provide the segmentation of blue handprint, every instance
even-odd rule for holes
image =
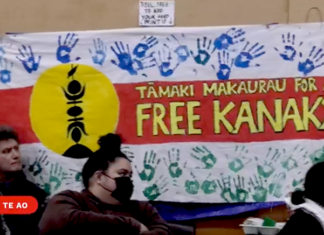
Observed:
[[[161,76],[167,77],[171,76],[179,65],[180,63],[181,62],[177,61],[175,66],[172,66],[171,61],[172,63],[172,58],[170,48],[165,44],[164,43],[162,50],[159,50],[158,53],[158,58],[155,59],[156,63],[158,66]]]
[[[173,39],[173,41],[179,45],[175,48],[174,53],[177,54],[178,59],[179,63],[182,63],[186,61],[190,55],[188,46],[181,44],[180,42],[174,34],[170,35],[170,39],[169,36],[167,39],[170,43],[174,43],[171,39]],[[184,34],[182,34],[182,37],[185,38]]]
[[[214,44],[215,49],[222,50],[228,50],[230,46],[234,46],[233,45],[244,41],[245,39],[244,37],[245,33],[246,32],[241,29],[232,28],[225,33],[222,34],[222,35],[215,39]]]
[[[305,61],[301,62],[299,62],[298,67],[298,71],[303,73],[305,76],[317,68],[323,66],[324,64],[323,59],[324,55],[323,50],[322,48],[318,49],[318,51],[316,46],[313,46],[308,57]],[[301,59],[303,56],[303,55],[301,52],[300,55]],[[317,51],[316,53],[314,52]]]
[[[74,33],[68,33],[62,45],[61,34],[58,38],[58,46],[59,44],[56,54],[57,60],[65,64],[65,63],[69,63],[71,61],[70,56],[70,54],[72,50],[77,44],[79,40],[77,37],[78,36]],[[78,57],[74,60],[80,60],[80,57]]]
[[[144,36],[141,40],[139,44],[137,44],[133,51],[133,55],[137,58],[142,58],[147,57],[147,51],[151,48],[157,45],[158,43],[158,41],[156,37],[150,36],[151,37]]]
[[[107,53],[107,47],[104,43],[100,38],[97,38],[97,40],[95,39],[93,39],[94,49],[94,54],[93,52],[90,48],[89,51],[92,56],[92,59],[94,64],[98,64],[102,66],[105,61]]]
[[[1,66],[0,75],[0,82],[4,83],[2,84],[6,84],[10,82],[11,82],[11,69],[13,66],[13,62],[9,63],[8,62],[6,59],[1,59],[0,62],[0,68]]]
[[[111,63],[119,67],[120,69],[128,71],[130,74],[131,75],[137,75],[137,71],[135,69],[133,65],[133,62],[128,44],[126,44],[126,49],[125,47],[123,43],[124,42],[115,42],[115,47],[111,46],[111,49],[117,57],[118,61],[118,64],[115,60],[111,60]]]
[[[297,53],[295,42],[296,36],[293,34],[288,33],[287,35],[283,34],[282,35],[282,42],[284,46],[283,50],[279,50],[279,49],[275,47],[274,49],[278,52],[282,59],[288,61],[294,61],[295,57]],[[300,47],[303,43],[304,42],[300,42],[297,47]]]
[[[3,47],[2,43],[2,39],[1,38],[0,45],[0,60],[3,58],[6,53]]]
[[[16,56],[17,59],[21,62],[25,69],[28,73],[31,73],[38,70],[41,58],[39,55],[37,61],[36,58],[32,50],[31,46],[28,46],[28,50],[27,47],[24,45],[22,45],[22,49],[18,49],[20,55]]]
[[[198,54],[195,56],[193,52],[194,51],[190,51],[194,59],[197,64],[206,65],[210,59],[211,58],[211,54],[215,51],[215,48],[211,47],[212,41],[213,40],[208,40],[207,37],[203,37],[202,44],[200,38],[197,39],[197,46]]]
[[[156,62],[154,58],[153,57],[153,53],[148,56],[141,59],[137,58],[136,57],[133,61],[134,69],[137,71],[144,70],[148,68],[150,68],[156,66]],[[142,74],[143,76],[147,76],[146,74]]]
[[[254,44],[249,50],[248,47],[250,43],[251,42],[247,42],[245,46],[238,56],[236,58],[234,63],[236,67],[243,68],[247,68],[255,66],[256,67],[260,66],[260,64],[251,65],[250,62],[255,59],[265,54],[265,51],[263,51],[264,47],[263,45],[259,45],[259,43]]]
[[[137,75],[139,70],[140,71],[155,66],[155,61],[153,57],[153,53],[152,53],[145,57],[141,58],[137,57],[133,59],[128,44],[124,45],[123,42],[115,42],[115,47],[111,46],[111,49],[115,54],[117,56],[118,62],[114,60],[111,60],[112,63],[117,66],[121,69],[129,72],[130,75]],[[141,75],[146,76],[146,73]]]
[[[228,51],[223,50],[222,52],[218,52],[218,56],[219,68],[216,74],[218,79],[221,80],[228,80],[230,76],[231,71],[234,61],[234,59],[231,59]],[[214,65],[212,65],[212,67],[216,72],[216,69]]]

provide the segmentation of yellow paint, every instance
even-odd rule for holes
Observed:
[[[62,154],[68,149],[76,143],[68,136],[67,127],[72,123],[67,120],[72,118],[67,114],[67,110],[74,104],[67,104],[68,101],[64,94],[63,89],[67,91],[67,86],[72,80],[72,77],[68,78],[68,73],[71,69],[71,64],[63,64],[51,68],[42,73],[34,86],[31,98],[30,107],[30,116],[32,128],[41,142],[47,147],[58,154]],[[83,121],[87,135],[83,135],[79,143],[94,151],[99,147],[97,143],[99,137],[108,133],[114,132],[118,124],[119,110],[119,99],[113,85],[105,75],[91,66],[79,64],[76,72],[73,77],[73,79],[79,81],[82,87],[85,86],[85,95],[80,99],[82,103],[76,105],[82,108],[83,112],[79,117],[84,117]]]
[[[153,129],[152,135],[157,136],[161,134],[166,135],[187,135],[185,134],[194,135],[201,134],[202,130],[195,127],[195,122],[201,119],[200,115],[195,113],[195,108],[200,106],[200,101],[190,101],[188,102],[169,102],[169,123],[166,119],[167,113],[167,108],[163,104],[157,103],[149,104],[151,103],[141,104],[137,105],[136,116],[137,136],[142,137],[144,134],[144,121],[148,121],[152,123]],[[184,129],[179,128],[179,123],[183,123],[186,115],[188,120]],[[187,112],[183,114],[179,114],[178,108],[184,108]],[[153,112],[147,113],[147,112],[146,111],[150,110]]]

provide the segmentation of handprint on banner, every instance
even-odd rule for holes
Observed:
[[[179,162],[180,164],[180,150],[174,148],[168,151],[168,158],[169,162],[164,158],[165,165],[168,167],[169,175],[174,179],[178,178],[182,175],[183,171],[180,167]]]
[[[139,176],[142,181],[150,181],[154,178],[156,171],[156,169],[160,162],[160,159],[156,160],[156,154],[153,150],[149,152],[148,151],[146,152],[145,153],[143,164],[143,170],[140,172],[138,169],[137,165],[135,165],[135,169],[136,169]]]
[[[11,70],[13,67],[13,62],[8,62],[6,58],[5,60],[4,58],[0,60],[0,82],[4,84],[6,84],[11,82]]]
[[[195,195],[198,194],[200,188],[200,184],[196,178],[196,176],[192,173],[194,172],[190,172],[191,178],[189,178],[189,179],[185,181],[185,186],[184,184],[186,192],[191,195]]]
[[[200,161],[205,165],[204,168],[205,169],[210,169],[214,167],[214,166],[217,162],[217,158],[212,154],[210,150],[209,150],[204,146],[197,146],[191,149],[195,153],[191,153],[190,156]],[[199,169],[199,167],[195,167],[198,169]]]
[[[301,149],[299,145],[297,145],[289,155],[286,159],[281,162],[282,167],[288,171],[289,171],[293,170],[297,168],[302,164],[298,164],[299,161],[299,163],[304,162],[304,166],[305,165],[309,163],[309,161],[307,161],[307,151],[302,147]],[[286,157],[286,154],[287,156],[286,149],[283,149],[283,153]],[[303,160],[305,161],[300,161]]]
[[[285,183],[286,178],[286,174],[285,173],[275,174],[274,176],[271,183],[269,185],[269,194],[270,194],[277,198],[281,198],[283,195],[283,187]]]
[[[288,35],[282,34],[282,41],[283,47],[282,49],[278,49],[277,47],[274,48],[279,54],[282,59],[288,61],[294,61],[296,56],[298,52],[299,47],[302,46],[303,42],[296,43],[296,38],[295,34],[291,34],[290,32],[286,34]]]
[[[266,53],[264,50],[264,46],[259,44],[260,43],[255,43],[254,45],[249,48],[248,45],[249,47],[250,42],[248,41],[243,49],[236,58],[234,63],[236,67],[241,68],[258,67],[261,65],[259,64],[251,64],[252,61],[262,56]]]
[[[249,192],[246,190],[245,189],[245,178],[242,176],[238,175],[237,178],[237,182],[234,177],[233,180],[236,190],[236,202],[246,202],[249,196]]]
[[[217,78],[220,80],[228,80],[230,76],[233,64],[234,64],[234,59],[232,58],[230,58],[230,53],[227,51],[223,50],[223,51],[218,52],[218,60],[219,66],[217,70],[215,66],[216,65],[211,65],[213,69],[216,73]]]
[[[124,42],[115,42],[115,47],[111,46],[111,49],[115,54],[118,60],[118,62],[114,61],[116,60],[111,60],[112,63],[120,68],[120,69],[128,71],[130,75],[137,75],[137,71],[134,69],[133,62],[128,44],[126,44],[126,48],[123,43]]]
[[[303,174],[302,176],[302,172],[298,172],[297,174],[297,178],[294,178],[291,185],[292,185],[292,186],[295,192],[296,191],[302,191],[304,186],[303,183],[304,185],[305,179]]]
[[[211,57],[212,54],[214,53],[215,49],[212,45],[212,40],[208,39],[206,38],[208,37],[203,37],[203,39],[198,38],[197,41],[197,52],[196,56],[192,50],[190,52],[194,59],[196,63],[202,65],[206,65],[209,61]]]
[[[217,189],[217,185],[215,180],[211,180],[208,178],[210,178],[212,174],[211,173],[207,176],[206,180],[204,180],[201,186],[202,191],[207,195],[215,193]]]
[[[133,60],[130,50],[129,46],[127,43],[125,46],[123,42],[115,42],[115,46],[110,47],[112,51],[113,51],[117,58],[118,62],[115,60],[111,60],[111,63],[115,65],[121,69],[126,71],[131,75],[138,75],[138,71],[140,71],[156,66],[154,59],[151,53],[149,56],[141,58],[137,58]],[[145,74],[142,75],[146,76]]]
[[[182,62],[181,59],[173,57],[177,54],[173,53],[171,53],[171,50],[168,45],[164,44],[163,45],[162,49],[158,51],[157,55],[154,55],[155,59],[155,61],[159,69],[161,76],[166,77],[173,75],[173,74],[180,64]]]
[[[38,176],[49,163],[49,161],[47,159],[48,157],[46,153],[46,150],[39,150],[39,153],[41,153],[41,156],[36,158],[33,163],[29,163],[29,166],[28,171],[34,176]]]
[[[156,37],[152,36],[144,36],[141,40],[135,47],[133,51],[133,54],[135,58],[142,59],[148,56],[151,53],[148,53],[149,49],[153,48],[155,46],[159,43]]]
[[[134,155],[133,150],[132,152],[129,146],[122,146],[121,148],[121,152],[122,152],[127,156],[128,160],[130,160],[132,162],[134,158]]]
[[[324,65],[324,53],[322,48],[318,48],[315,46],[313,46],[307,58],[303,58],[303,54],[300,51],[300,57],[302,61],[299,62],[298,67],[298,71],[302,73],[303,73],[304,77],[316,69]]]
[[[36,58],[31,47],[32,46],[25,47],[27,46],[23,45],[22,46],[21,50],[20,47],[18,50],[20,54],[21,55],[16,56],[16,57],[22,64],[27,72],[30,73],[37,71],[39,67],[40,62],[42,57],[40,56],[38,56],[37,60]]]
[[[220,195],[223,200],[229,203],[234,202],[236,201],[236,197],[234,193],[232,192],[231,187],[231,176],[225,177],[222,173],[221,178],[221,180],[217,180],[219,186],[221,190],[221,194]]]
[[[254,176],[254,181],[251,177],[250,179],[249,186],[252,188],[249,188],[249,191],[252,196],[253,200],[256,202],[266,202],[268,194],[268,190],[265,187],[266,180],[265,182],[263,178],[259,177],[261,176],[257,177],[255,174]]]
[[[257,171],[259,176],[264,178],[268,178],[273,174],[275,170],[274,163],[276,163],[281,156],[278,149],[273,149],[271,146],[268,150],[267,154],[264,159],[265,159],[263,164],[260,163],[258,157],[255,157],[255,158],[257,165]]]
[[[73,179],[73,183],[77,182],[81,182],[82,180],[82,172],[74,169],[70,169],[68,170],[72,173],[68,174],[68,175],[73,178],[70,179]],[[66,179],[68,179],[67,177]]]
[[[3,40],[4,39],[0,38],[0,60],[2,60],[2,59],[6,53],[5,49],[4,48]]]
[[[310,155],[310,159],[313,165],[315,165],[316,164],[324,161],[324,147],[321,148],[316,150],[312,153]]]
[[[243,169],[246,165],[252,161],[252,160],[246,157],[246,156],[249,152],[246,148],[245,146],[240,147],[236,145],[234,154],[236,157],[232,160],[228,162],[228,166],[231,171],[235,173],[237,173]],[[230,158],[226,153],[226,157],[229,161]]]
[[[231,28],[231,29],[227,31],[228,32],[222,34],[217,38],[215,39],[214,43],[214,47],[218,50],[228,50],[231,46],[235,46],[234,45],[245,41],[244,35],[245,37],[245,31],[244,31],[241,29]]]
[[[174,49],[174,53],[177,55],[177,59],[179,63],[183,63],[183,62],[187,61],[187,60],[190,56],[189,49],[187,45],[181,44],[179,40],[176,36],[172,34],[171,36],[166,39],[170,42],[171,45],[175,44],[178,46]],[[182,39],[185,39],[185,35],[183,34],[181,35]]]
[[[168,184],[167,179],[168,178],[164,177],[161,175],[154,183],[153,185],[149,186],[148,187],[144,189],[143,194],[149,201],[153,201],[155,200],[161,195],[167,192],[168,190],[168,188],[166,188]]]
[[[107,47],[105,43],[99,38],[95,39],[93,39],[94,49],[95,50],[93,50],[89,48],[89,51],[92,57],[92,60],[94,64],[103,65],[106,59],[107,53]]]
[[[79,40],[79,39],[75,33],[68,33],[65,38],[64,42],[62,44],[62,38],[61,34],[58,38],[58,49],[57,47],[56,57],[58,61],[64,64],[68,63],[72,61],[70,57],[70,52],[71,54],[72,50],[77,44]],[[78,57],[74,60],[76,61],[81,59],[82,58]]]
[[[40,177],[39,177],[42,182],[42,184],[39,184],[40,187],[44,189],[44,190],[48,195],[52,195],[55,191],[57,191],[62,184],[63,180],[68,179],[67,177],[66,179],[67,173],[63,172],[63,168],[57,163],[56,164],[52,163],[50,169],[49,181],[44,181],[44,179],[41,174]]]

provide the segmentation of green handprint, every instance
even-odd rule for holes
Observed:
[[[296,160],[291,157],[293,156],[288,157],[285,161],[282,162],[282,167],[288,171],[289,171],[298,167],[298,164]]]
[[[37,183],[37,187],[38,186],[44,190],[47,195],[51,195],[52,193],[51,186],[50,184],[45,182],[42,176],[40,174],[39,178],[42,183],[42,184]]]
[[[273,165],[273,163],[278,162],[276,161],[280,158],[281,154],[280,154],[278,149],[275,149],[274,153],[272,155],[270,160],[269,157],[272,152],[272,148],[270,147],[266,156],[266,159],[263,165],[260,165],[258,162],[258,158],[256,157],[255,159],[257,163],[257,169],[258,175],[264,178],[268,178],[274,173],[275,169]]]
[[[164,157],[164,161],[167,167],[168,167],[169,173],[172,178],[179,178],[182,174],[182,170],[179,166],[180,156],[180,151],[181,150],[172,148],[169,152],[168,150],[168,156],[169,162],[168,164],[166,160]]]
[[[236,201],[239,202],[246,202],[246,201],[249,196],[249,192],[244,189],[245,187],[245,182],[244,184],[245,178],[238,175],[237,184],[235,178],[233,178],[234,183],[236,190]]]
[[[168,182],[166,182],[167,178],[164,178],[164,180],[162,174],[154,183],[153,185],[149,186],[148,187],[144,189],[143,193],[144,195],[149,201],[153,201],[157,199],[160,195],[168,191],[169,190],[165,187],[168,185]]]
[[[305,179],[303,178],[298,179],[300,180],[294,179],[293,178],[292,185],[294,189],[294,191],[300,191],[304,190],[301,188],[303,188],[303,184],[305,181]],[[300,172],[297,174],[299,175],[302,173]]]
[[[316,164],[324,161],[324,147],[323,147],[319,149],[318,149],[311,154],[310,157],[312,164],[314,165]]]
[[[82,172],[72,169],[69,169],[69,171],[74,172],[69,175],[74,175],[74,178],[75,182],[81,182],[82,180]]]
[[[249,185],[253,188],[249,190],[252,195],[253,200],[256,202],[265,202],[267,198],[268,191],[263,185],[263,180],[259,175],[259,180],[255,174],[254,177],[255,182],[254,183],[251,177]],[[252,189],[253,191],[255,193],[252,193]]]
[[[215,180],[208,180],[211,175],[211,172],[203,183],[202,182],[201,188],[205,194],[211,194],[216,192],[217,185]]]
[[[227,202],[235,202],[236,200],[236,198],[234,194],[231,190],[231,178],[229,175],[226,179],[222,174],[221,180],[223,181],[221,183],[220,180],[217,180],[218,184],[222,191],[220,196]]]
[[[240,146],[236,146],[235,149],[235,155],[239,155],[235,159],[229,162],[228,165],[229,169],[235,173],[237,173],[245,167],[245,165],[252,161],[250,160],[252,159],[246,159],[248,160],[244,163],[242,160],[242,159],[245,160],[246,158],[244,155],[248,154],[248,150],[245,149],[245,146],[244,146],[241,148],[238,147]],[[226,155],[227,159],[229,159],[228,155]]]
[[[299,145],[297,145],[294,149],[293,151],[288,158],[281,163],[283,168],[287,170],[288,171],[298,168],[298,161],[295,159],[294,158],[298,157],[303,156],[303,159],[307,158],[306,157],[307,151],[306,153],[305,150],[305,148],[303,148],[299,149]],[[286,150],[284,149],[283,151],[285,155]],[[301,153],[304,152],[305,152],[304,154]]]
[[[156,154],[153,150],[150,152],[149,158],[148,156],[149,152],[145,152],[145,155],[143,164],[143,168],[142,172],[139,171],[137,166],[135,164],[135,167],[138,173],[141,180],[144,181],[151,181],[154,177],[156,170],[157,167],[160,162],[160,160],[159,158],[156,163]]]
[[[204,146],[198,147],[198,146],[192,149],[192,151],[196,153],[194,155],[192,152],[191,157],[192,157],[204,163],[205,167],[203,168],[208,169],[209,169],[213,168],[217,161],[216,157]],[[200,155],[199,157],[196,155]]]
[[[47,161],[47,157],[46,152],[45,150],[39,150],[39,153],[41,153],[41,156],[38,158],[37,156],[35,160],[32,164],[29,164],[29,166],[28,171],[32,173],[34,177],[38,175],[43,171],[43,167],[47,166],[49,163],[49,161]]]
[[[281,198],[283,193],[282,192],[284,182],[285,184],[286,175],[285,173],[282,173],[274,175],[273,179],[269,186],[269,193],[275,197],[277,198]]]
[[[200,190],[200,185],[198,181],[197,181],[195,176],[191,171],[192,180],[186,180],[185,183],[185,188],[187,193],[193,195],[194,195],[198,194],[199,188]]]
[[[121,149],[122,152],[126,155],[128,159],[132,162],[132,161],[134,158],[134,154],[130,149],[130,147],[126,146],[122,146]]]
[[[61,165],[60,167],[58,163],[54,164],[56,165],[52,164],[51,165],[49,180],[49,183],[51,188],[51,192],[53,192],[57,190],[61,185],[63,180],[67,179],[65,177],[67,174],[63,172],[63,169]]]

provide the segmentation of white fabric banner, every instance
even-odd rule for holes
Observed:
[[[121,134],[124,140],[123,149],[133,163],[135,191],[132,199],[180,202],[197,202],[220,203],[282,201],[287,193],[302,188],[305,172],[314,164],[324,160],[323,87],[324,64],[323,37],[320,24],[303,24],[299,25],[271,25],[195,28],[150,28],[96,31],[14,34],[2,37],[0,47],[0,124],[13,125],[20,134],[26,174],[52,195],[64,189],[82,190],[82,181],[80,172],[85,161],[99,147],[97,143],[99,137],[110,132]]]

